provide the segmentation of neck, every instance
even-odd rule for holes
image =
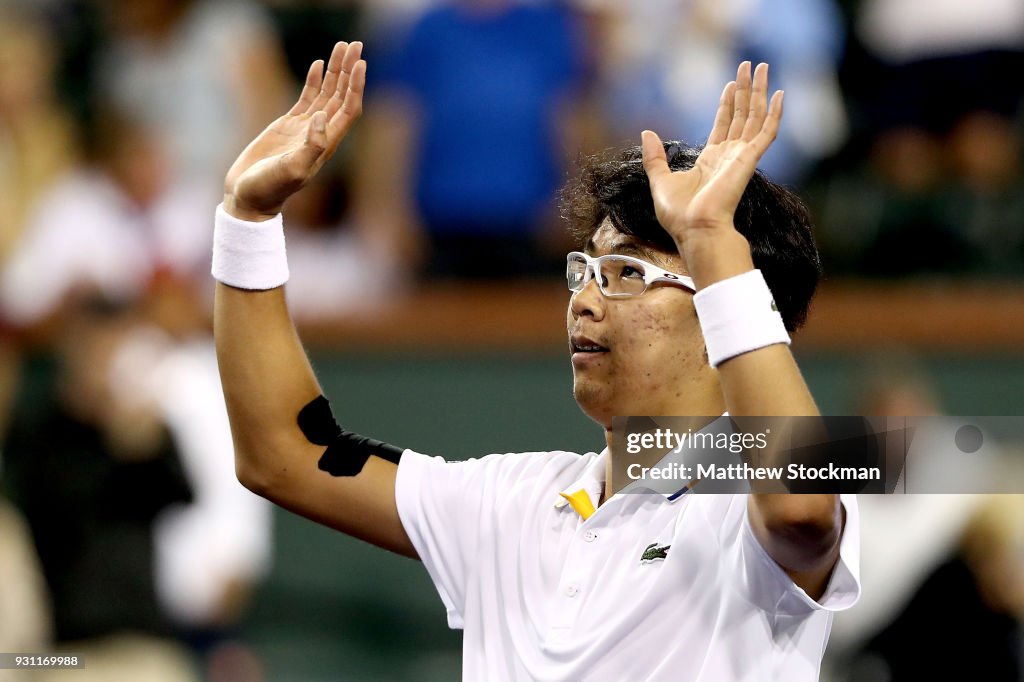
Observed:
[[[634,414],[628,416],[667,416],[716,418],[724,414],[726,408],[724,397],[716,380],[713,384],[709,382],[700,388],[704,390],[692,391],[670,403],[666,409],[658,410],[657,414],[644,415]],[[600,504],[605,501],[618,491],[613,490],[612,475],[616,461],[616,452],[613,446],[613,430],[610,423],[605,426],[605,441],[609,452],[609,456],[606,461],[605,474],[605,485]]]

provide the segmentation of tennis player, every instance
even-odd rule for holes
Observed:
[[[464,629],[463,677],[468,680],[816,680],[834,611],[850,607],[858,598],[858,518],[855,498],[836,495],[697,495],[617,494],[611,487],[613,415],[818,415],[818,410],[789,349],[789,333],[803,320],[818,276],[818,262],[805,209],[792,195],[754,172],[775,137],[782,111],[783,92],[768,95],[768,65],[740,64],[736,79],[725,86],[710,135],[700,154],[665,145],[653,132],[643,132],[641,148],[589,166],[568,195],[567,208],[581,247],[568,258],[569,301],[566,318],[576,400],[584,412],[605,430],[609,447],[600,453],[543,452],[499,455],[452,463],[348,433],[336,425],[288,315],[283,286],[288,276],[280,211],[329,158],[360,115],[366,72],[359,42],[337,44],[326,66],[314,62],[297,103],[247,146],[226,175],[224,203],[217,209],[213,270],[217,283],[215,325],[218,356],[234,439],[238,477],[245,486],[298,514],[424,563],[447,610],[450,627]]]

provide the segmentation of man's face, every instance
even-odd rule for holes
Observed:
[[[574,396],[583,411],[596,422],[610,428],[612,416],[709,414],[720,406],[707,404],[708,396],[719,397],[716,378],[706,361],[703,338],[692,300],[693,293],[675,285],[653,284],[643,295],[627,298],[607,298],[601,293],[594,279],[571,297],[567,314],[567,326],[574,378]],[[615,253],[637,257],[677,274],[688,274],[680,256],[655,250],[616,230],[607,219],[596,232],[585,250],[591,257]],[[598,345],[602,350],[583,350]]]

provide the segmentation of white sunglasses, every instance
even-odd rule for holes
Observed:
[[[596,278],[601,293],[607,297],[629,297],[642,295],[654,282],[666,282],[696,292],[695,285],[692,278],[667,271],[643,260],[629,256],[614,254],[592,257],[584,253],[574,251],[567,254],[567,282],[569,290],[576,292],[581,291],[591,279]]]

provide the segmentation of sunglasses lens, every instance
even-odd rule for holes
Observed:
[[[634,259],[610,257],[603,260],[601,265],[602,285],[608,295],[640,295],[646,290],[645,271],[643,263]]]
[[[578,291],[583,287],[587,268],[587,262],[585,258],[579,255],[574,254],[570,254],[567,260],[567,270],[566,274],[567,278],[568,288],[573,291]]]

